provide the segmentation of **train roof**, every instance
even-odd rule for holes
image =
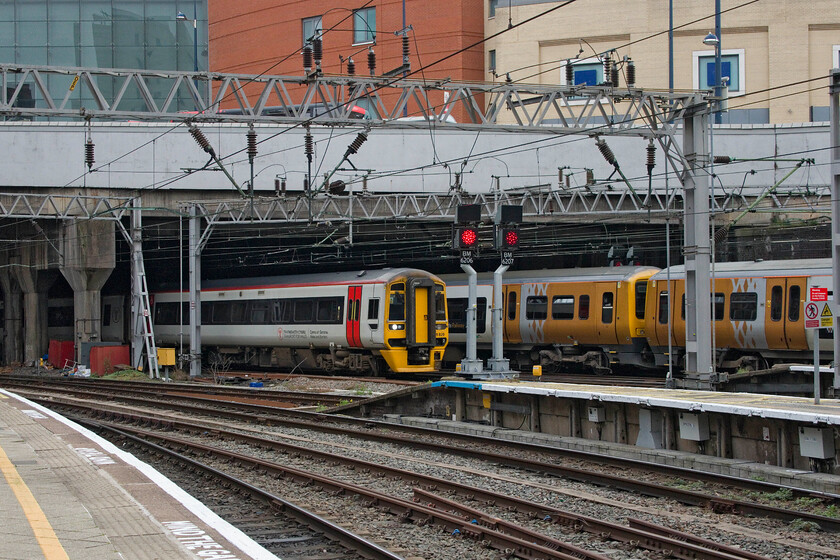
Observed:
[[[713,270],[715,278],[725,278],[745,276],[758,277],[832,275],[832,262],[830,258],[820,258],[818,259],[802,259],[767,261],[754,261],[715,263]],[[678,278],[685,277],[685,265],[678,265],[670,267],[670,274]],[[654,276],[651,280],[664,280],[669,273],[667,269],[663,269]]]
[[[266,276],[258,277],[206,280],[202,282],[201,290],[216,290],[281,286],[298,286],[366,284],[387,283],[405,276],[440,278],[430,273],[419,269],[407,268],[391,268],[385,269],[334,272],[332,271],[314,274],[305,274],[282,276]]]
[[[555,283],[589,281],[628,281],[640,276],[653,274],[660,270],[656,267],[646,266],[619,266],[615,267],[603,267],[512,271],[506,272],[503,277],[503,281],[514,280],[525,283],[540,283],[551,282]],[[466,285],[468,281],[467,276],[462,274],[440,275],[447,285]],[[478,274],[478,280],[482,283],[493,283],[493,273],[487,272]]]

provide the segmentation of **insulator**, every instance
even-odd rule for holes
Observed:
[[[612,74],[611,70],[612,66],[612,62],[610,58],[606,57],[603,61],[604,79],[605,85],[615,85],[611,82]]]
[[[595,183],[594,174],[594,170],[590,169],[586,169],[586,184],[588,185],[592,185]]]
[[[574,85],[574,69],[573,64],[568,59],[565,67],[566,83],[569,86]]]
[[[194,139],[199,145],[203,150],[215,158],[215,152],[207,139],[201,130],[194,125],[189,126],[189,130]]]
[[[374,51],[372,47],[368,51],[367,58],[369,71],[371,76],[375,76],[376,62],[376,56]]]
[[[363,194],[367,194],[368,192],[368,177],[369,176],[365,175],[362,180],[362,190]]]
[[[256,133],[253,128],[253,125],[251,125],[247,133],[247,153],[250,161],[252,164],[257,154],[257,137]]]
[[[353,154],[357,153],[362,144],[367,140],[367,134],[364,132],[360,132],[350,145],[347,150],[349,154]]]
[[[563,172],[563,168],[558,168],[558,185],[561,186],[562,186],[563,182],[563,176],[564,176]]]
[[[312,50],[313,56],[316,66],[320,66],[323,54],[323,49],[322,40],[319,36],[319,38],[315,38],[312,42]]]
[[[713,163],[718,164],[728,164],[732,162],[732,158],[729,156],[714,156],[713,159]]]
[[[652,171],[656,164],[656,147],[652,142],[648,144],[646,149],[647,155],[647,165],[648,173]]]
[[[617,66],[613,64],[611,71],[611,85],[614,87],[618,87],[619,83],[619,70]]]
[[[632,60],[628,60],[626,72],[626,79],[628,87],[635,87],[636,79],[636,71],[634,62]]]
[[[615,165],[616,161],[615,155],[611,149],[604,140],[600,139],[596,141],[597,147],[606,161],[612,165]]]
[[[409,43],[409,37],[406,35],[402,35],[402,47],[403,61],[408,62],[410,54]]]
[[[303,55],[303,63],[305,72],[310,72],[312,68],[312,50],[310,45],[306,45],[303,49],[302,53]]]
[[[94,149],[95,145],[89,137],[85,144],[85,162],[90,172],[95,161],[94,156]]]
[[[314,153],[313,141],[311,133],[307,130],[305,137],[305,154],[310,161]]]
[[[355,63],[352,58],[348,58],[347,63],[347,73],[352,76],[355,75]]]

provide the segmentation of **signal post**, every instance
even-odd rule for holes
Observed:
[[[460,260],[461,268],[468,274],[468,305],[466,311],[466,356],[461,362],[461,374],[472,376],[479,376],[483,374],[483,362],[477,359],[477,274],[472,266],[478,246],[478,225],[481,219],[481,205],[459,205],[456,210],[456,220],[453,230],[453,249],[460,251]]]
[[[503,307],[503,275],[514,262],[514,252],[518,249],[520,240],[519,225],[522,221],[522,206],[500,205],[497,210],[494,227],[494,248],[500,252],[501,260],[500,265],[494,272],[494,285],[492,315],[492,333],[493,337],[492,352],[492,358],[488,361],[488,365],[493,375],[508,377],[520,373],[510,369],[509,362],[503,355],[503,330],[504,324]]]

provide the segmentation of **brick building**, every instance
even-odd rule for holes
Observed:
[[[486,78],[482,45],[458,52],[482,39],[484,32],[483,0],[375,0],[344,4],[330,0],[300,0],[280,2],[265,0],[234,1],[218,0],[209,4],[210,68],[217,72],[303,76],[304,71],[301,49],[320,28],[323,44],[322,72],[329,74],[347,74],[347,61],[352,58],[358,75],[369,75],[368,54],[372,47],[376,61],[375,75],[381,75],[403,66],[403,36],[398,33],[406,27],[412,79],[436,79],[449,78],[455,81],[480,81]]]

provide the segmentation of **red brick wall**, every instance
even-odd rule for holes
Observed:
[[[322,14],[324,54],[321,70],[326,73],[346,73],[346,59],[352,54],[358,75],[369,75],[366,49],[356,54],[365,45],[353,45],[353,22],[350,4],[326,0],[302,0],[282,2],[263,0],[215,0],[209,2],[210,40],[210,71],[235,73],[303,76],[301,19]],[[431,79],[450,78],[454,81],[485,81],[483,46],[479,45],[439,63],[433,63],[480,40],[483,36],[483,0],[405,0],[407,24],[413,27],[413,32],[409,32],[411,68],[416,71],[426,64],[424,71],[413,74],[412,79]],[[402,38],[393,34],[402,28],[402,0],[374,0],[366,6],[376,8],[377,41],[375,47],[377,76],[402,65]],[[353,9],[365,6],[364,0],[352,3]],[[232,106],[230,101],[223,106]]]

